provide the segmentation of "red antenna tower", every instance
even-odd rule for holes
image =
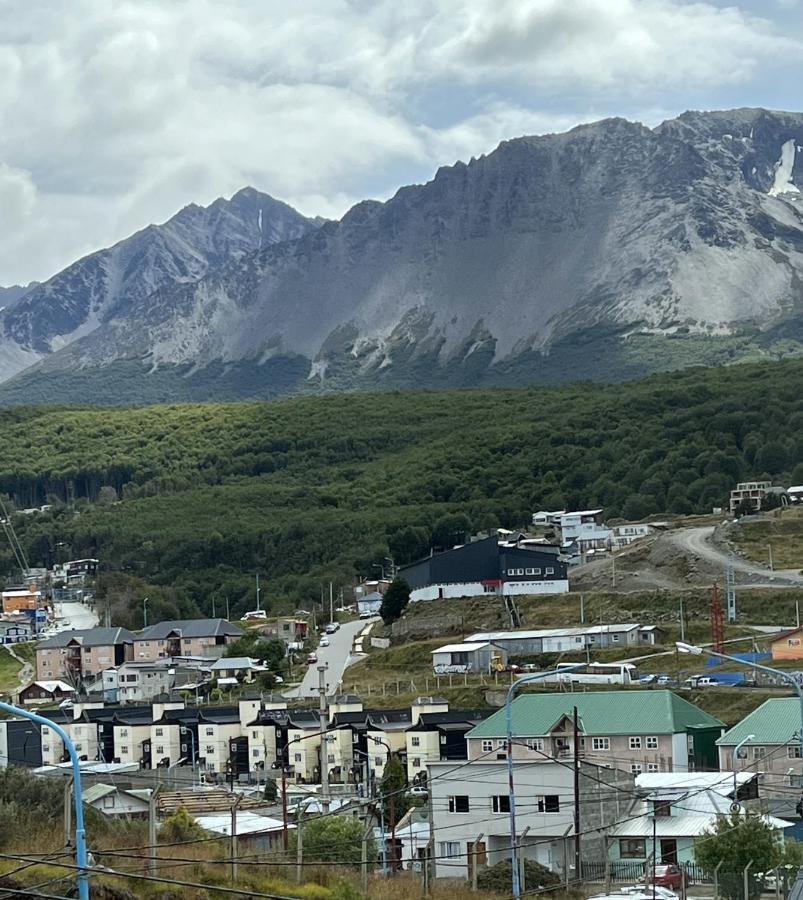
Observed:
[[[720,653],[724,652],[724,616],[722,607],[719,600],[718,584],[714,583],[711,590],[711,602],[710,611],[711,633],[713,648],[715,651]]]

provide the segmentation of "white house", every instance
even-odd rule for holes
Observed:
[[[477,672],[489,673],[493,670],[496,659],[502,668],[507,664],[507,651],[502,648],[496,647],[488,641],[469,642],[448,644],[432,651],[433,673],[438,674],[443,674]]]
[[[618,549],[626,546],[635,541],[651,534],[654,530],[652,525],[646,524],[629,524],[616,526],[612,529],[611,540],[611,544],[614,549]]]
[[[143,817],[148,816],[150,789],[135,789],[125,790],[110,784],[97,783],[83,790],[83,803],[108,815],[122,815]]]
[[[612,536],[612,530],[603,524],[601,518],[602,508],[572,512],[566,512],[560,516],[560,526],[563,545],[575,544],[578,550],[582,553],[592,549],[604,549],[609,547]]]

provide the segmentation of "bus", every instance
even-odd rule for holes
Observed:
[[[545,683],[609,684],[629,685],[638,683],[639,676],[636,665],[629,663],[596,663],[584,664],[579,668],[575,668],[576,663],[558,663],[555,667],[555,673],[542,679]]]

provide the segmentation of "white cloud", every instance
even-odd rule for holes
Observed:
[[[6,0],[0,8],[0,200],[4,239],[0,244],[0,284],[45,277],[83,253],[116,240],[152,221],[162,221],[188,202],[208,203],[249,183],[299,207],[302,212],[335,217],[364,196],[389,197],[402,182],[429,178],[437,166],[490,151],[500,140],[523,134],[558,130],[611,113],[647,116],[652,108],[672,115],[703,92],[751,83],[761,74],[768,86],[784,81],[777,72],[799,65],[800,47],[766,21],[731,6],[670,0],[412,0],[311,0],[293,7],[275,0],[77,0],[59,5]]]

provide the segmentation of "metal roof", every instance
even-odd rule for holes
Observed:
[[[238,811],[236,815],[236,824],[237,834],[241,836],[279,831],[283,829],[282,821],[253,812],[245,811]],[[218,834],[227,835],[231,834],[232,816],[229,812],[221,814],[201,815],[196,817],[197,823],[206,830]],[[296,825],[288,824],[288,829],[296,828]]]
[[[243,669],[266,670],[266,667],[262,665],[259,661],[248,657],[221,657],[214,662],[210,667],[210,671],[237,669]]]
[[[633,630],[642,627],[637,623],[624,623],[622,624],[587,626],[533,630],[481,632],[470,635],[466,638],[467,642],[483,641],[490,642],[509,640],[527,640],[569,636],[580,636],[590,634],[597,634],[620,633]]]
[[[653,834],[653,826],[655,822],[655,833],[658,838],[686,837],[698,837],[708,830],[715,827],[718,817],[718,813],[693,813],[682,815],[659,816],[655,818],[643,809],[640,815],[638,806],[628,814],[628,819],[615,826],[611,833],[611,837],[651,838]],[[774,829],[788,829],[793,823],[770,816],[762,816],[763,820]]]
[[[61,648],[66,646],[74,640],[83,646],[106,646],[120,643],[133,642],[135,638],[134,634],[127,629],[119,627],[99,628],[63,631],[37,645],[37,649]]]
[[[800,704],[798,698],[770,698],[739,722],[718,739],[717,745],[735,745],[751,734],[755,736],[752,743],[761,744],[786,744],[793,741],[801,726],[800,714]]]
[[[587,734],[607,735],[618,734],[669,734],[682,732],[693,726],[723,726],[719,720],[671,692],[664,690],[626,691],[525,694],[518,697],[512,703],[513,734],[519,736],[545,736],[562,716],[571,715],[574,707],[578,709],[582,731]],[[507,733],[504,708],[495,713],[467,734],[467,738],[504,737]]]
[[[657,792],[661,790],[685,792],[691,790],[715,790],[721,793],[732,793],[734,781],[734,777],[738,785],[746,784],[757,777],[757,773],[753,772],[718,772],[662,772],[660,773],[644,773],[637,775],[635,781],[637,789],[641,789]]]
[[[471,642],[448,644],[431,651],[431,654],[451,652],[472,652],[483,648],[489,646],[489,641],[484,641],[482,642]]]
[[[136,636],[135,640],[145,640],[164,639],[172,632],[177,632],[184,638],[230,635],[239,636],[243,634],[242,629],[221,618],[208,619],[171,620],[155,624],[144,629]]]

